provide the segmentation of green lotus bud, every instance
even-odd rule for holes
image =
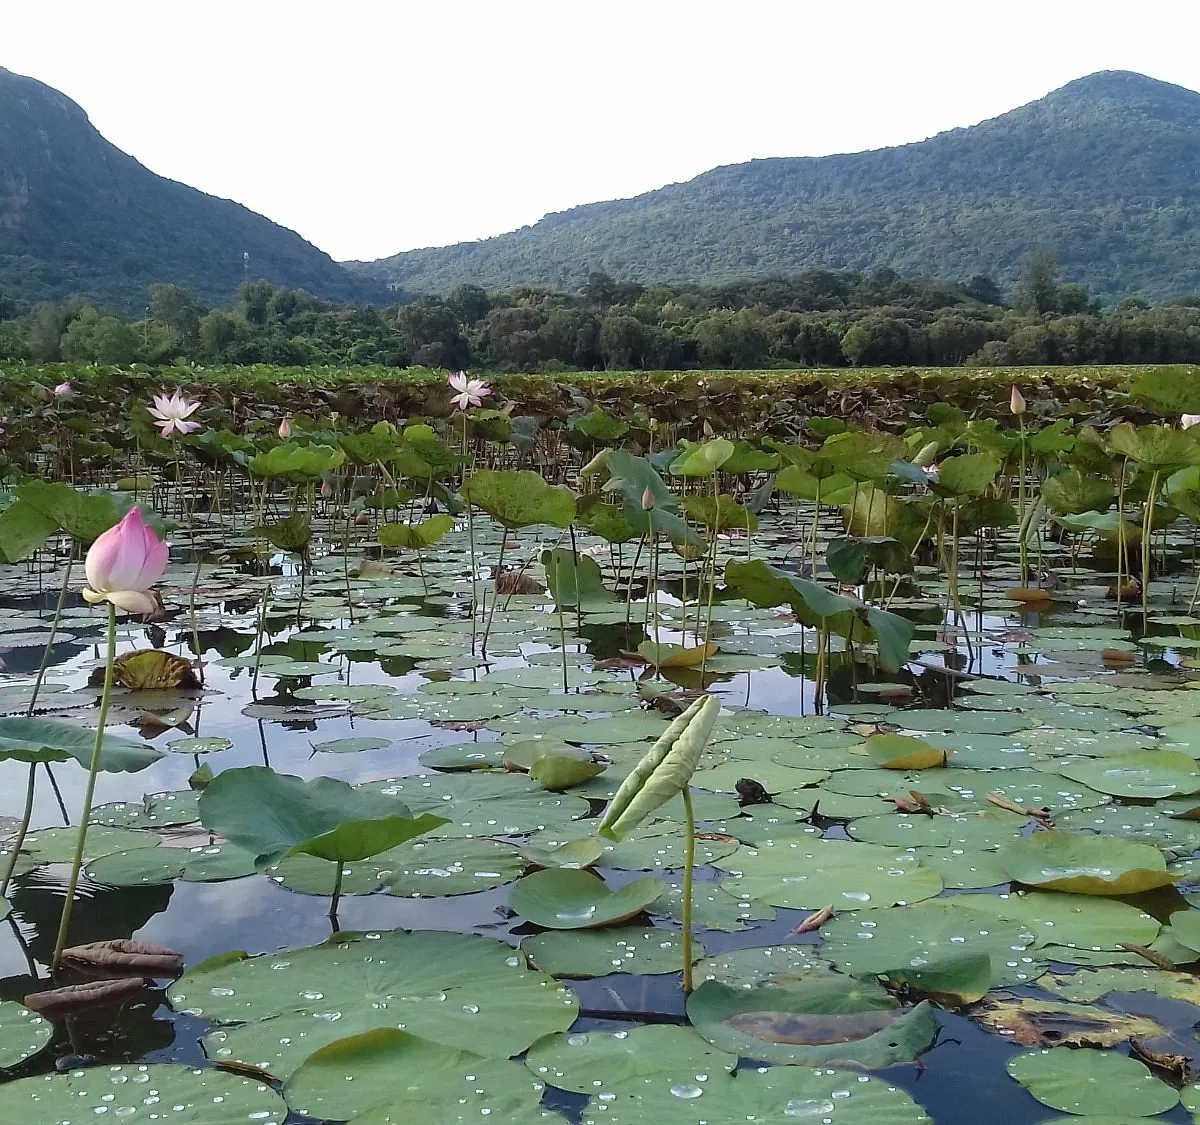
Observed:
[[[696,701],[672,723],[625,779],[610,802],[600,822],[599,833],[612,840],[621,840],[656,809],[683,791],[690,781],[702,752],[707,744],[720,709],[720,702],[716,696],[706,695]]]

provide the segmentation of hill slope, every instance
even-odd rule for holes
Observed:
[[[104,139],[77,104],[46,85],[0,68],[0,293],[23,303],[75,294],[131,310],[145,307],[147,285],[158,280],[186,285],[207,301],[227,303],[244,276],[243,253],[250,253],[250,275],[333,299],[351,299],[362,294],[365,284],[295,233],[241,206],[156,175]]]
[[[1130,72],[1104,72],[1077,80],[1037,101],[975,126],[896,148],[814,158],[776,158],[717,168],[696,178],[627,200],[594,204],[547,216],[535,225],[485,241],[409,252],[351,268],[413,291],[439,291],[461,281],[498,286],[524,283],[574,287],[594,268],[628,280],[720,281],[819,266],[857,268],[888,265],[902,272],[963,279],[980,272],[1011,284],[1028,252],[1045,249],[1057,253],[1065,276],[1111,298],[1132,293],[1160,299],[1200,289],[1200,94]]]

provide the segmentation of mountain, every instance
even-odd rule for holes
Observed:
[[[886,264],[903,273],[963,279],[983,273],[1011,285],[1031,251],[1055,252],[1066,279],[1084,283],[1108,299],[1134,294],[1157,300],[1200,290],[1200,94],[1131,72],[1103,72],[1079,79],[1030,104],[983,123],[899,147],[826,157],[762,159],[725,167],[630,199],[586,205],[548,216],[531,226],[487,240],[403,253],[371,263],[350,264],[362,274],[413,291],[436,292],[463,281],[495,287],[526,283],[573,289],[595,269],[622,280],[714,282],[818,267],[863,269]]]
[[[155,174],[103,138],[77,103],[42,83],[0,68],[0,294],[21,304],[75,295],[128,310],[144,309],[148,284],[164,280],[184,285],[208,302],[227,304],[246,273],[242,254],[249,253],[249,275],[332,299],[351,300],[364,296],[367,286],[302,237],[241,206]]]

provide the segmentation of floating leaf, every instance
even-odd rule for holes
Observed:
[[[612,891],[598,876],[584,870],[557,868],[538,871],[519,880],[510,891],[509,902],[512,908],[531,922],[550,929],[569,929],[605,926],[628,920],[641,912],[664,892],[663,881],[653,876],[637,879]]]
[[[1160,850],[1149,845],[1109,836],[1099,836],[1056,829],[1011,842],[1001,849],[998,858],[1013,880],[1029,885],[1079,894],[1127,895],[1170,885],[1173,881]]]
[[[600,929],[554,930],[526,937],[522,942],[522,948],[534,966],[559,978],[599,977],[614,973],[649,975],[679,972],[682,964],[682,939],[675,931],[635,926],[612,926]],[[694,958],[703,957],[703,949],[694,941],[692,949]]]
[[[852,1064],[875,1069],[911,1060],[932,1043],[938,1024],[935,1012],[927,1003],[907,1011],[878,986],[827,972],[785,987],[733,988],[709,979],[687,998],[688,1017],[702,1036],[723,1050],[768,1062],[798,1064]]]
[[[97,1108],[106,1110],[110,1118],[118,1120],[152,1121],[155,1105],[176,1125],[245,1125],[249,1120],[259,1125],[281,1125],[288,1112],[283,1100],[264,1082],[218,1070],[170,1064],[129,1064],[98,1066],[62,1074],[37,1075],[0,1085],[0,1119],[12,1122],[72,1122],[84,1120],[80,1112],[86,1108],[88,1122]],[[147,1097],[156,1099],[147,1106]]]
[[[1074,1050],[1064,1047],[1021,1054],[1009,1060],[1007,1067],[1009,1074],[1040,1102],[1055,1109],[1075,1114],[1108,1114],[1133,1118],[1150,1117],[1173,1108],[1180,1101],[1178,1092],[1152,1076],[1145,1064],[1126,1056],[1093,1050]]]

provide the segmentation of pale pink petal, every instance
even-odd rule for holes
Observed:
[[[187,434],[200,429],[200,423],[184,420],[176,420],[175,425],[178,432],[182,434]]]
[[[471,398],[465,391],[453,396],[451,400],[459,410],[465,411],[472,402]]]
[[[449,375],[448,380],[452,389],[458,392],[462,392],[466,390],[468,383],[468,379],[466,373],[460,371]]]

